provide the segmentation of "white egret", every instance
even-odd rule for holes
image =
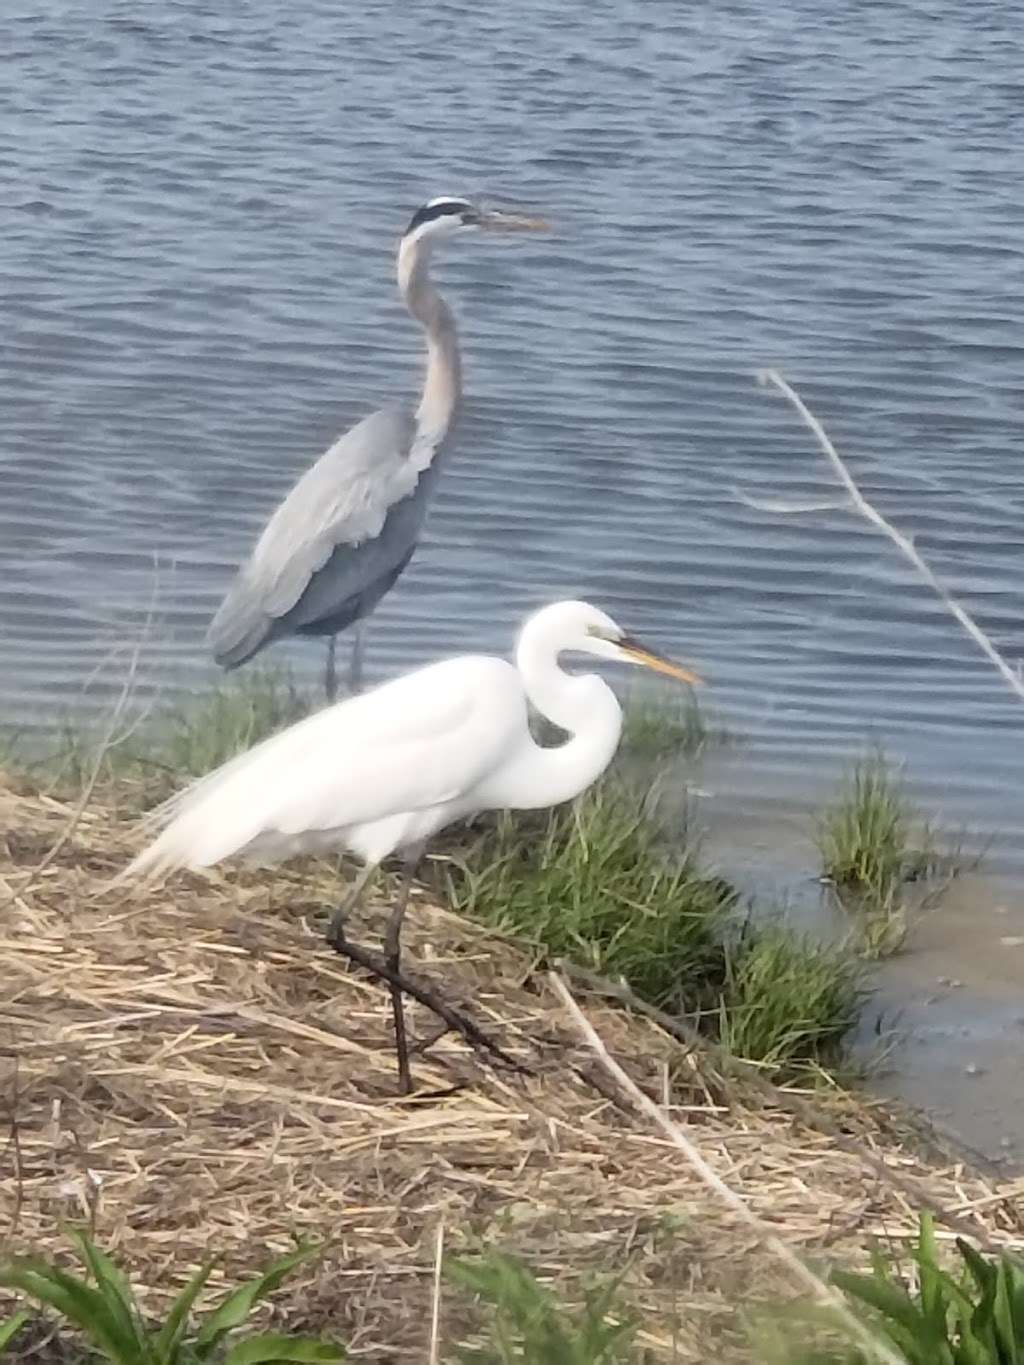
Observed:
[[[366,864],[346,902],[334,915],[327,937],[332,946],[382,975],[391,984],[401,1088],[410,1086],[401,990],[426,999],[400,975],[400,934],[411,879],[429,838],[448,824],[490,809],[542,809],[574,798],[605,772],[621,737],[622,710],[613,690],[596,673],[573,674],[560,667],[559,655],[570,652],[644,665],[693,685],[701,679],[630,637],[605,613],[584,602],[563,601],[544,607],[527,620],[519,636],[514,665],[494,656],[464,655],[437,662],[321,710],[237,756],[168,801],[149,818],[163,828],[123,875],[156,875],[180,867],[205,868],[235,854],[270,863],[298,854],[346,848]],[[354,952],[344,937],[344,918],[380,861],[397,852],[404,858],[404,877],[384,938],[385,956],[380,964]],[[570,736],[557,747],[540,747],[532,737],[527,716],[529,704]],[[424,1001],[451,1024],[450,1017],[429,998]]]

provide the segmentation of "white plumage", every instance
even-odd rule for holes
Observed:
[[[181,867],[205,868],[237,854],[272,863],[296,853],[349,849],[371,866],[395,851],[419,847],[446,824],[487,809],[543,807],[577,796],[604,771],[617,749],[622,712],[612,690],[595,674],[572,675],[558,666],[559,655],[567,650],[646,665],[695,683],[697,677],[628,639],[606,614],[583,602],[562,602],[544,608],[528,620],[519,637],[515,665],[491,656],[460,656],[427,666],[314,714],[239,755],[170,800],[149,818],[162,830],[124,875],[155,874]],[[531,737],[527,702],[571,734],[563,745],[541,749]]]

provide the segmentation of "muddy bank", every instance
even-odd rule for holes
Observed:
[[[871,1083],[876,1093],[900,1098],[925,1110],[939,1128],[994,1161],[1014,1169],[1024,1168],[1024,893],[996,879],[970,874],[951,885],[939,906],[919,918],[906,952],[880,966],[876,993],[861,1033],[865,1046],[876,1040],[886,1051]]]
[[[856,1056],[867,1069],[867,1085],[873,1093],[915,1106],[949,1138],[1008,1171],[1024,1169],[1024,886],[1017,877],[989,875],[985,868],[1007,863],[996,853],[982,859],[981,870],[966,871],[948,884],[934,904],[911,914],[911,929],[903,950],[871,968],[872,991],[855,1042]],[[796,812],[764,802],[752,804],[734,788],[728,762],[708,766],[697,784],[705,850],[717,867],[761,907],[777,907],[790,922],[830,938],[842,938],[850,923],[831,890],[819,880],[819,861],[812,837],[815,810]]]

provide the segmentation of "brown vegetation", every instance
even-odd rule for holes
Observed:
[[[157,1308],[209,1251],[224,1254],[211,1291],[259,1265],[297,1235],[332,1241],[325,1260],[283,1295],[276,1312],[292,1329],[324,1329],[351,1346],[353,1358],[378,1361],[426,1359],[438,1225],[452,1253],[487,1242],[517,1251],[572,1299],[581,1278],[596,1270],[620,1271],[644,1321],[640,1340],[655,1360],[745,1359],[735,1305],[797,1290],[784,1265],[703,1183],[672,1144],[619,1091],[536,965],[514,946],[419,897],[409,913],[407,958],[533,1072],[529,1078],[496,1070],[449,1034],[415,1060],[416,1096],[396,1100],[387,993],[326,949],[321,936],[326,912],[339,898],[339,875],[325,864],[281,871],[181,876],[162,889],[108,888],[131,849],[131,827],[98,808],[69,828],[73,807],[0,781],[0,1224],[7,1249],[64,1254],[63,1223],[88,1220]],[[1019,1182],[1001,1184],[921,1142],[910,1125],[871,1103],[824,1091],[811,1096],[769,1086],[671,1038],[656,1022],[590,996],[585,1011],[611,1053],[649,1094],[663,1099],[716,1172],[780,1238],[814,1264],[859,1260],[871,1238],[909,1239],[924,1205],[991,1245],[1024,1246]],[[472,1306],[448,1287],[441,1306],[442,1337],[450,1344],[473,1330]],[[414,1005],[409,1011],[416,1036],[431,1034],[434,1018]],[[352,934],[373,938],[373,909]],[[61,1359],[54,1342],[28,1359]]]

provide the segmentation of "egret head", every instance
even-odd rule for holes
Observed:
[[[485,208],[466,199],[453,196],[440,196],[429,201],[414,213],[403,235],[403,243],[428,241],[437,243],[471,231],[515,232],[544,230],[549,226],[542,218]]]
[[[543,621],[559,651],[577,651],[614,661],[644,666],[694,686],[700,685],[703,679],[691,670],[667,658],[629,635],[607,614],[588,603],[566,601],[544,608],[532,620]]]

